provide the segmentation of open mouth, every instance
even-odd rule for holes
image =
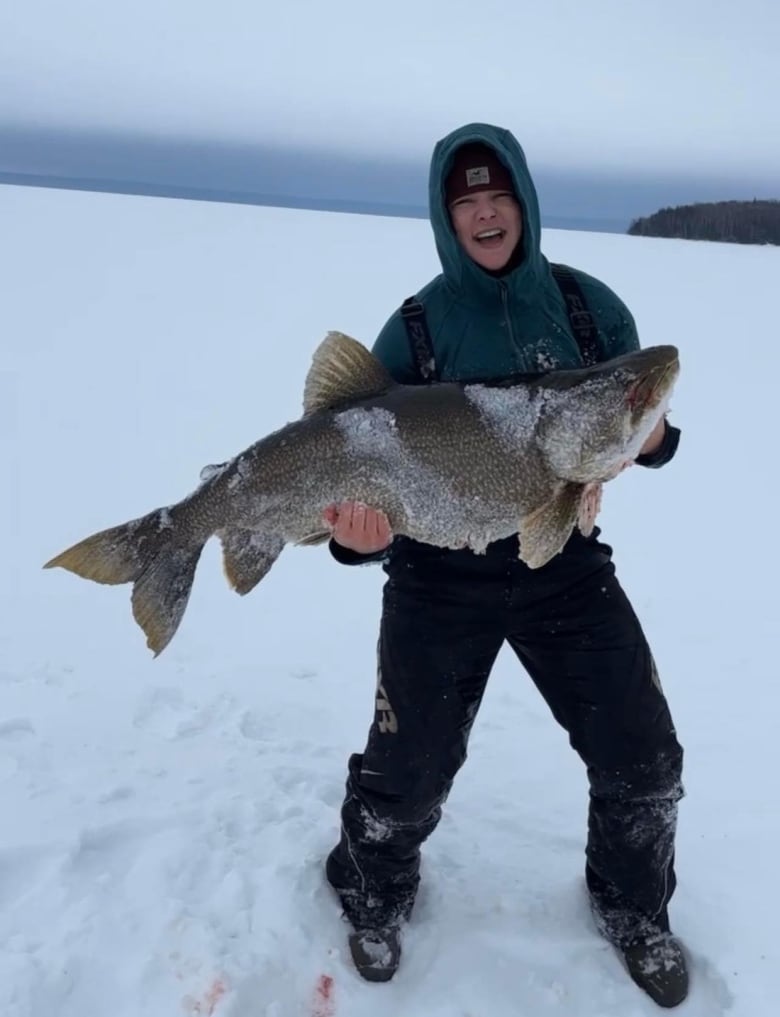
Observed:
[[[491,228],[480,232],[474,235],[474,239],[478,242],[480,246],[489,248],[502,246],[501,245],[506,234],[505,230],[498,228]]]
[[[677,362],[668,364],[661,368],[656,368],[640,379],[631,387],[626,396],[626,403],[634,411],[655,407],[661,402],[667,390],[666,379],[675,371]]]

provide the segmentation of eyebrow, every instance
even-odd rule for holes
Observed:
[[[450,202],[450,207],[453,207],[463,203],[470,202],[475,200],[476,194],[466,194]],[[496,189],[494,197],[498,197],[509,196],[516,200],[518,200],[514,192],[507,189]],[[476,192],[480,194],[485,192]]]

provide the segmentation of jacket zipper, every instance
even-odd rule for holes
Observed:
[[[509,311],[508,298],[508,288],[505,282],[499,282],[499,286],[503,311],[511,344],[516,353],[520,354],[521,351],[516,341]]]

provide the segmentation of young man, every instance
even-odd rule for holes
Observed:
[[[669,931],[667,907],[675,886],[673,863],[677,803],[681,795],[682,753],[643,631],[616,577],[609,545],[575,531],[562,552],[541,569],[531,570],[519,560],[517,538],[497,541],[483,555],[425,545],[392,536],[386,516],[368,506],[347,503],[328,510],[332,554],[346,565],[382,559],[387,574],[380,633],[377,708],[364,753],[351,756],[340,841],[327,859],[327,875],[354,930],[349,943],[359,973],[371,981],[392,978],[400,960],[402,924],[410,915],[419,880],[420,846],[437,825],[443,804],[466,754],[467,740],[493,664],[504,641],[509,643],[586,765],[591,785],[586,878],[597,926],[622,953],[631,976],[662,1006],[676,1006],[688,992],[684,953]],[[481,123],[459,128],[436,145],[430,171],[430,217],[443,271],[416,295],[424,307],[439,381],[499,380],[517,373],[572,368],[583,364],[563,296],[540,249],[540,219],[536,193],[520,146],[509,132]],[[573,271],[598,330],[597,357],[602,361],[639,347],[633,318],[619,298],[598,279]],[[400,383],[427,381],[430,363],[418,362],[401,313],[396,311],[379,335],[373,351]],[[674,455],[680,433],[661,420],[636,462],[660,467]]]

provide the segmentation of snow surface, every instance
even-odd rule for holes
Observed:
[[[298,413],[311,352],[330,328],[370,342],[392,310],[438,269],[425,222],[46,190],[0,187],[0,453],[2,457],[0,622],[0,1013],[5,1017],[166,1017],[213,1014],[224,1017],[632,1017],[658,1012],[628,979],[612,949],[594,933],[582,885],[586,784],[581,765],[511,654],[501,654],[472,737],[470,756],[425,853],[424,882],[397,977],[385,986],[361,982],[346,960],[346,929],[322,874],[322,859],[336,838],[347,755],[362,747],[374,701],[374,658],[382,572],[339,567],[324,549],[287,549],[259,588],[243,600],[226,588],[215,540],[206,547],[183,626],[166,652],[154,660],[130,614],[128,587],[101,587],[40,565],[85,535],[175,501],[194,488],[202,466],[223,461]],[[677,460],[660,472],[631,468],[606,487],[600,523],[650,638],[687,755],[672,922],[693,956],[693,993],[678,1012],[691,1017],[776,1015],[780,742],[776,734],[780,697],[775,647],[778,561],[774,466],[780,345],[773,310],[780,250],[549,231],[544,238],[548,256],[584,268],[614,286],[637,316],[644,344],[674,342],[683,368],[672,409],[685,434]]]

